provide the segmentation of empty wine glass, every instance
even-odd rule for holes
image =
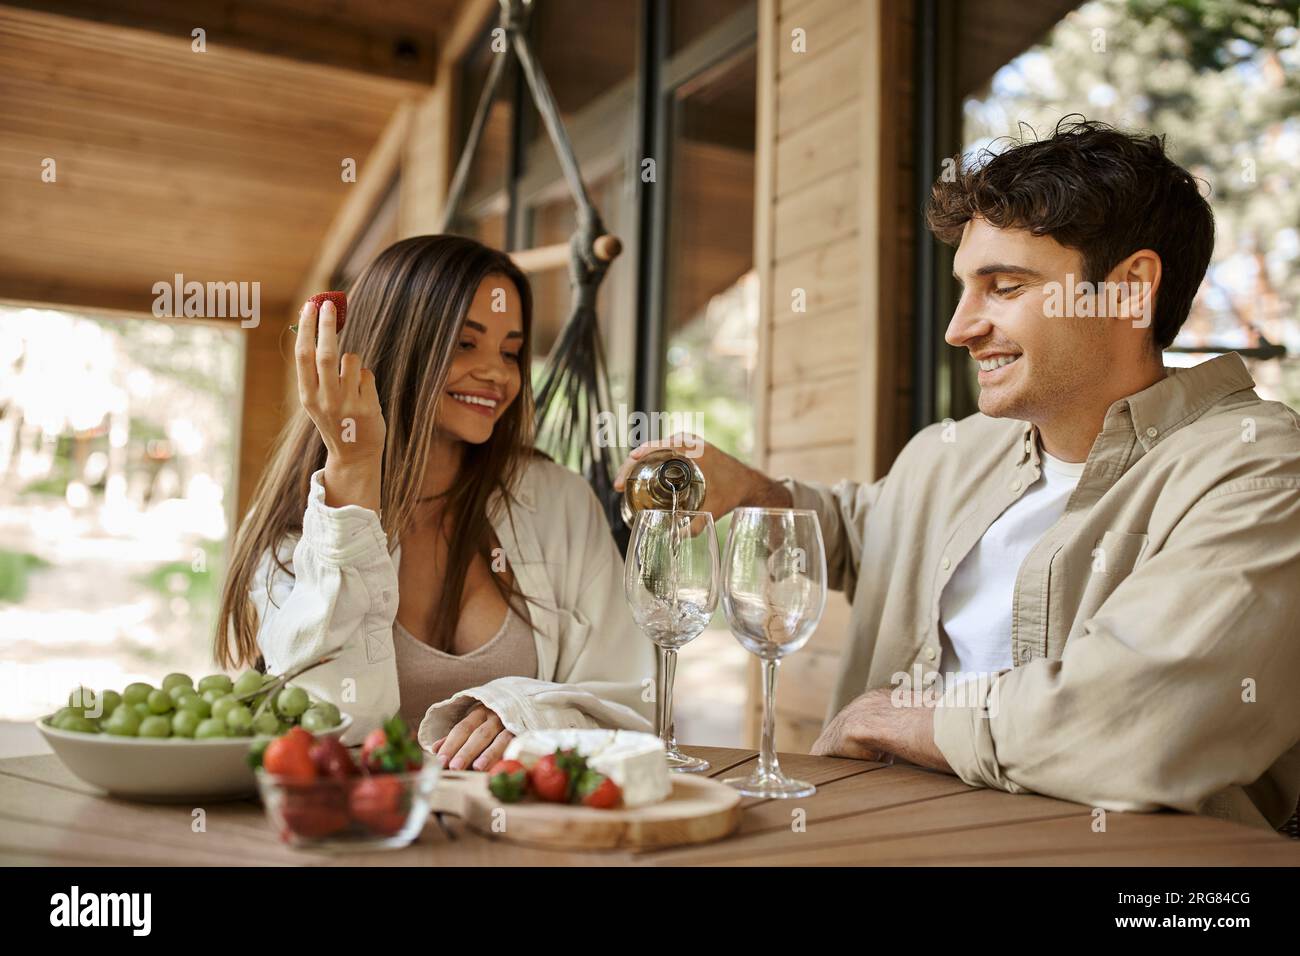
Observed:
[[[777,670],[780,659],[804,646],[820,622],[827,600],[826,569],[824,545],[816,512],[810,510],[745,508],[735,510],[722,565],[722,603],[732,633],[746,650],[760,658],[763,671],[763,723],[761,747],[757,766],[749,776],[723,780],[747,796],[767,798],[791,798],[812,795],[816,789],[812,784],[786,777],[779,768],[774,745],[774,710]]]
[[[678,752],[673,737],[672,695],[678,649],[695,638],[706,628],[718,603],[718,547],[711,514],[693,511],[648,509],[637,512],[625,565],[625,591],[635,622],[657,647],[656,732],[664,743],[670,769],[685,772],[700,772],[710,768],[709,762]]]

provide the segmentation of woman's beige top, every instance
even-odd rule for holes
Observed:
[[[483,645],[463,655],[451,654],[435,648],[417,638],[398,622],[394,621],[394,647],[399,689],[400,713],[409,726],[418,727],[430,707],[466,689],[479,686],[501,677],[511,676],[536,677],[538,669],[534,636],[530,623],[510,608],[496,635]]]

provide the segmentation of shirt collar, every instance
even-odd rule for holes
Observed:
[[[1113,404],[1108,414],[1127,408],[1137,437],[1146,451],[1182,426],[1196,420],[1227,396],[1254,387],[1255,383],[1240,355],[1230,352],[1189,368],[1170,368],[1165,378],[1143,390]]]
[[[1168,368],[1166,377],[1145,389],[1114,403],[1106,413],[1106,427],[1127,411],[1138,439],[1147,452],[1168,434],[1197,419],[1228,395],[1254,387],[1255,383],[1239,354],[1231,352],[1188,368]],[[1027,422],[1023,425],[1018,465],[1029,461],[1039,465],[1037,426]]]

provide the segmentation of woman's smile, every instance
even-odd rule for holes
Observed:
[[[448,390],[448,395],[474,413],[490,418],[494,418],[498,407],[501,403],[501,397],[498,393],[488,390],[474,389],[476,390]]]

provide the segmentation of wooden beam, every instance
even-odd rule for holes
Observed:
[[[453,0],[412,6],[405,22],[371,16],[363,8],[341,9],[338,4],[303,5],[281,0],[188,0],[180,5],[171,0],[7,0],[9,5],[163,35],[190,46],[194,29],[203,29],[208,49],[237,49],[428,86],[437,74],[436,28]]]

